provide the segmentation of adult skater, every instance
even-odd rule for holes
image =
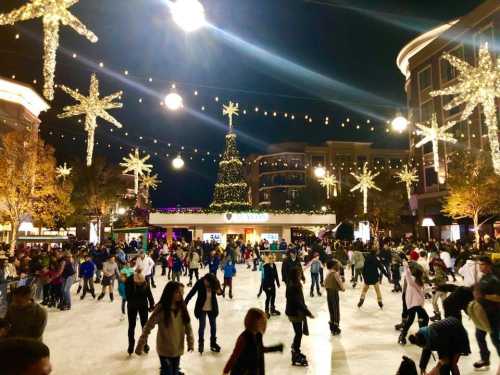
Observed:
[[[107,288],[109,291],[110,302],[114,300],[113,292],[114,286],[114,281],[117,276],[119,276],[118,270],[118,266],[115,260],[115,256],[110,256],[107,261],[103,263],[102,270],[103,273],[101,294],[99,295],[98,300],[100,300],[104,298],[106,290]]]
[[[304,281],[306,280],[305,279],[302,272],[302,267],[296,251],[295,249],[291,248],[289,251],[287,256],[284,261],[283,261],[281,270],[282,278],[283,283],[287,284],[289,277],[289,275],[292,269],[297,268],[300,270],[300,278]]]
[[[358,305],[359,309],[363,304],[368,290],[370,286],[373,286],[376,292],[378,304],[381,309],[383,308],[382,297],[379,284],[380,277],[380,273],[385,274],[385,270],[376,255],[376,250],[371,249],[365,260],[364,264],[363,273],[364,284]],[[386,274],[387,278],[389,276]]]
[[[409,335],[409,341],[423,349],[421,355],[419,366],[423,375],[425,373],[432,351],[437,351],[439,360],[436,366],[431,373],[434,374],[446,375],[450,374],[455,375],[461,374],[458,367],[458,362],[461,355],[466,355],[470,354],[470,348],[467,333],[461,322],[457,319],[453,317],[449,317],[422,328],[414,335]]]
[[[265,375],[265,371],[264,354],[272,352],[283,352],[283,344],[267,347],[263,345],[263,336],[266,330],[267,324],[266,316],[262,310],[254,308],[250,308],[247,313],[244,320],[245,329],[238,338],[232,354],[225,366],[223,372],[224,375],[241,375],[239,374]]]
[[[274,255],[271,254],[264,258],[266,259],[262,269],[262,288],[266,295],[265,306],[265,312],[268,319],[272,315],[280,315],[280,313],[275,307],[276,289],[276,285],[279,289],[280,285],[276,266],[274,262]]]
[[[307,366],[308,364],[306,356],[300,352],[301,342],[303,335],[308,335],[307,317],[314,318],[313,314],[309,310],[306,306],[303,293],[301,280],[302,272],[300,268],[295,267],[290,270],[288,275],[286,291],[286,309],[285,313],[292,324],[295,333],[292,345],[292,365]]]
[[[192,281],[194,275],[195,277],[197,282],[199,279],[200,257],[198,253],[195,249],[192,249],[189,254],[188,256],[189,278],[189,282],[187,285],[191,287],[192,285]]]
[[[171,280],[165,287],[159,302],[154,309],[143,330],[141,337],[139,338],[135,353],[141,355],[145,349],[148,337],[154,327],[158,324],[156,348],[160,361],[160,375],[178,375],[179,371],[180,357],[184,354],[185,346],[185,339],[187,339],[188,351],[190,352],[194,350],[194,342],[189,313],[183,299],[183,294],[184,288],[182,284]]]
[[[148,319],[148,303],[149,305],[149,310],[152,311],[154,307],[154,299],[150,288],[146,281],[141,268],[137,268],[133,276],[131,276],[126,280],[125,288],[127,304],[128,324],[128,342],[129,340],[128,350],[129,356],[133,353],[135,345],[135,331],[137,315],[139,315],[141,326],[144,327]],[[149,351],[149,347],[146,342],[144,345],[144,350],[147,354]]]
[[[406,319],[400,335],[398,341],[399,344],[404,345],[406,344],[406,337],[409,330],[414,321],[416,315],[418,315],[418,321],[419,327],[428,326],[429,318],[424,308],[425,298],[423,272],[421,267],[414,267],[412,273],[407,261],[403,261],[405,279],[407,287],[405,292],[406,314]]]
[[[213,273],[208,273],[196,282],[186,297],[185,300],[186,306],[192,297],[197,293],[197,297],[194,310],[195,316],[199,321],[198,340],[198,350],[201,355],[204,350],[204,335],[207,316],[210,324],[210,350],[214,352],[220,352],[221,348],[217,343],[216,319],[219,313],[216,295],[222,295],[221,285]]]
[[[87,254],[85,256],[85,261],[80,264],[79,269],[79,274],[83,281],[83,290],[82,294],[80,298],[82,301],[85,297],[87,292],[90,292],[93,298],[95,298],[94,281],[93,279],[96,271],[96,266],[91,259],[91,255]]]

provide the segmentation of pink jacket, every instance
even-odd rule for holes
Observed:
[[[424,287],[417,284],[414,279],[408,266],[405,264],[404,269],[405,277],[407,284],[405,295],[405,299],[406,303],[408,309],[418,306],[423,306],[425,301]]]

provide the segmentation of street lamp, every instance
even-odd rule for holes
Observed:
[[[170,2],[170,6],[172,14],[173,19],[176,24],[186,32],[190,32],[194,31],[198,29],[206,24],[205,13],[203,5],[197,0],[178,0],[175,2]]]
[[[392,127],[392,129],[400,133],[401,133],[407,129],[408,125],[408,120],[403,116],[399,113],[398,113],[391,123]]]
[[[172,111],[176,111],[181,108],[183,107],[183,100],[181,96],[175,92],[172,92],[167,95],[166,96],[164,101],[167,108]]]
[[[435,224],[432,218],[424,218],[422,222],[422,226],[425,227],[427,227],[428,238],[429,242],[431,238],[430,230],[430,227],[434,227],[435,225]]]
[[[321,166],[319,166],[314,169],[314,174],[316,177],[317,178],[321,178],[325,177],[326,173],[326,169],[323,167]]]
[[[180,155],[179,155],[174,159],[172,161],[172,165],[174,169],[178,170],[182,168],[183,168],[184,164],[185,164],[183,159],[182,159]]]

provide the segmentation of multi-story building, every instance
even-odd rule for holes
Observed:
[[[320,165],[336,176],[340,181],[366,162],[374,169],[378,169],[386,167],[392,167],[396,168],[402,165],[408,157],[408,151],[400,149],[384,149],[374,148],[372,143],[362,142],[350,142],[328,141],[323,144],[314,146],[303,143],[286,143],[271,145],[265,155],[252,155],[248,158],[249,166],[247,173],[253,207],[267,207],[275,209],[281,209],[289,207],[298,194],[300,190],[306,187],[307,179],[314,177],[314,169]]]
[[[432,217],[436,223],[435,235],[441,235],[441,230],[448,232],[450,222],[440,215],[442,197],[446,196],[446,185],[441,183],[439,176],[434,169],[432,147],[429,143],[417,150],[414,146],[419,139],[415,131],[415,123],[426,123],[435,113],[440,126],[450,121],[459,121],[450,131],[459,142],[456,147],[440,142],[439,147],[440,162],[442,175],[446,176],[447,161],[451,151],[455,147],[470,149],[484,149],[488,147],[487,131],[484,124],[481,108],[476,108],[473,114],[466,120],[461,120],[462,106],[447,111],[443,108],[454,96],[431,97],[430,92],[448,87],[456,83],[458,72],[442,57],[445,52],[462,59],[473,65],[477,64],[479,46],[487,41],[491,53],[496,57],[499,46],[498,39],[498,29],[500,25],[500,3],[496,0],[487,0],[466,15],[426,32],[410,42],[401,50],[397,58],[397,65],[406,78],[405,89],[407,96],[408,116],[410,124],[409,129],[410,156],[419,162],[420,181],[415,191],[414,204],[420,221],[425,217]],[[446,227],[441,228],[440,223]]]

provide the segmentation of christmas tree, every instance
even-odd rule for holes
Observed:
[[[211,208],[223,211],[238,211],[247,210],[251,207],[248,198],[248,186],[243,176],[243,164],[240,158],[239,152],[236,145],[236,135],[233,131],[233,124],[232,122],[233,116],[238,116],[238,105],[231,102],[228,104],[223,106],[223,114],[228,116],[229,120],[229,131],[225,138],[225,149],[222,159],[219,163],[219,169],[217,181],[214,191],[214,197]]]

